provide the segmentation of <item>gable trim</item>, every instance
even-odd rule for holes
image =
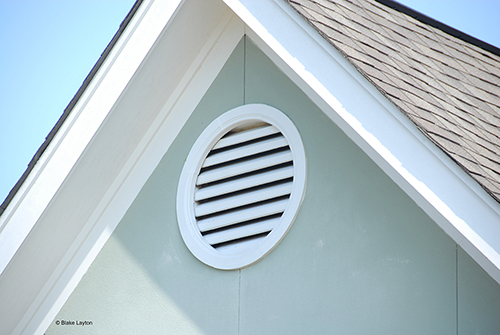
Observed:
[[[278,0],[267,0],[265,6],[246,0],[223,0],[249,27],[249,36],[278,66],[299,87],[394,181],[460,246],[470,254],[496,281],[500,283],[500,205],[438,147],[431,142],[388,100],[365,78],[348,61],[296,12],[287,4]],[[349,90],[357,92],[355,97]],[[286,31],[280,28],[286,26]]]
[[[87,146],[125,87],[152,46],[165,23],[157,22],[151,18],[151,8],[157,8],[159,4],[152,1],[146,1],[138,9],[119,39],[66,119],[15,196],[0,218],[0,275],[42,214]],[[175,8],[171,3],[167,8],[157,9],[169,14],[159,19],[168,20]],[[132,56],[123,57],[124,52]]]

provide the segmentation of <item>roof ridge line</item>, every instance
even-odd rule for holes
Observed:
[[[403,13],[410,16],[419,21],[425,24],[429,25],[457,38],[474,45],[484,50],[494,54],[500,57],[500,48],[486,42],[461,31],[424,14],[407,6],[400,3],[395,0],[375,0],[375,1],[393,9]]]

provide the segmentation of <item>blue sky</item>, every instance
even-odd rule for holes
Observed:
[[[55,124],[127,14],[136,0],[18,0],[14,1],[0,0],[0,90],[1,94],[0,113],[0,204],[21,176],[33,156]],[[500,48],[500,0],[399,0],[404,4],[442,22]]]

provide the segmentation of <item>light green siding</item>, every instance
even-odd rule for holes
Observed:
[[[249,39],[241,42],[82,280],[45,334],[197,334],[461,334],[487,334],[500,333],[500,287],[468,256],[404,193],[265,56]],[[177,183],[186,156],[197,137],[210,122],[225,111],[245,103],[270,104],[287,114],[297,127],[302,137],[306,151],[308,171],[306,194],[296,221],[281,243],[261,261],[245,269],[234,271],[215,270],[201,263],[191,255],[180,237],[175,209]],[[56,325],[56,320],[90,320],[94,325],[81,327]]]
[[[462,249],[458,249],[458,305],[459,335],[473,334],[475,335],[496,334],[500,334],[500,292],[499,285],[467,254]]]

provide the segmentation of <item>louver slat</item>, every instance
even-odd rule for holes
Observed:
[[[263,201],[272,199],[290,194],[292,189],[292,181],[287,183],[271,186],[266,188],[253,191],[218,200],[213,201],[196,206],[195,211],[195,216],[200,217],[247,205]]]
[[[219,149],[233,145],[242,143],[259,138],[279,133],[279,130],[274,127],[270,125],[260,127],[246,130],[224,137],[216,143],[212,150]]]
[[[212,245],[218,244],[235,240],[271,231],[279,222],[280,218],[275,218],[263,221],[249,225],[243,226],[214,233],[205,235],[204,237],[207,242]]]
[[[286,166],[281,168],[249,176],[219,184],[199,189],[195,194],[195,201],[203,200],[250,188],[285,179],[293,177],[293,166]]]
[[[225,151],[208,156],[204,162],[202,167],[208,167],[236,160],[242,158],[266,152],[276,149],[288,146],[286,139],[281,136],[280,137],[264,140]]]
[[[261,243],[265,240],[266,236],[256,236],[251,238],[253,239],[248,239],[240,240],[236,243],[223,244],[216,247],[217,252],[225,254],[241,253],[254,247]]]
[[[288,203],[288,199],[285,199],[270,203],[267,203],[254,207],[247,208],[236,212],[232,212],[201,220],[198,221],[198,227],[202,233],[212,230],[222,228],[231,225],[249,221],[271,215],[283,213]]]
[[[292,161],[292,153],[289,151],[284,151],[256,158],[248,162],[240,162],[213,170],[206,171],[199,174],[197,181],[198,186],[243,174],[274,166]]]

